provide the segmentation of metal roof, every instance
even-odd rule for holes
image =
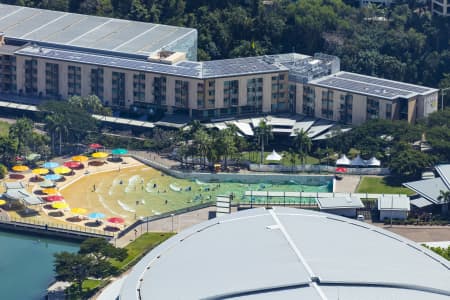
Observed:
[[[436,204],[441,204],[441,200],[437,200],[440,195],[440,190],[445,191],[449,190],[441,177],[438,178],[428,179],[411,182],[403,183],[405,187],[409,188],[419,194],[426,199]]]
[[[409,211],[410,209],[410,202],[409,198],[405,195],[382,195],[382,196],[378,198],[378,210],[400,210]]]
[[[425,95],[439,91],[437,89],[384,79],[342,71],[337,73],[311,81],[307,84],[329,88],[331,88],[380,98],[392,100],[400,97],[409,98],[419,95]]]
[[[425,299],[447,299],[450,295],[450,266],[449,262],[420,245],[380,228],[354,220],[318,212],[279,207],[267,210],[263,208],[243,211],[207,221],[183,231],[155,248],[136,265],[125,280],[120,293],[120,299],[226,299],[230,298],[253,299],[306,299],[310,300],[337,299],[355,300],[378,299],[414,300]]]
[[[365,206],[363,204],[359,197],[353,197],[347,196],[345,197],[341,197],[317,198],[317,202],[318,204],[320,209],[331,209],[352,208],[361,208]]]
[[[410,201],[411,204],[419,208],[422,208],[433,204],[433,203],[426,199],[422,197],[419,198],[411,200]]]
[[[445,164],[447,165],[440,165],[436,166],[436,170],[440,176],[447,187],[449,190],[450,188],[450,164]]]
[[[0,18],[0,31],[4,31],[7,38],[22,41],[40,42],[50,44],[102,50],[137,55],[148,56],[152,53],[166,47],[189,34],[197,34],[195,29],[148,23],[71,13],[0,4],[0,10],[2,14]]]

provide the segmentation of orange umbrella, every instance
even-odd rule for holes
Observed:
[[[42,192],[49,195],[53,195],[58,194],[58,193],[57,189],[53,188],[45,188],[47,189],[42,189]]]
[[[37,169],[33,169],[32,172],[33,174],[40,175],[45,175],[49,173],[49,170],[45,168],[35,168]]]
[[[89,160],[90,159],[86,156],[82,155],[76,155],[78,156],[73,156],[72,159],[74,161],[81,162],[85,162]]]
[[[16,165],[12,167],[12,170],[18,172],[24,172],[30,169],[28,168],[30,167],[28,167],[24,165]]]
[[[92,154],[92,157],[97,158],[106,158],[109,154],[105,152],[96,152]]]

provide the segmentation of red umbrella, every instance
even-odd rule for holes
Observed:
[[[104,147],[102,145],[97,143],[92,143],[94,144],[90,144],[89,147],[89,148],[94,149],[99,149]]]
[[[44,199],[48,202],[52,202],[64,200],[64,197],[59,195],[51,195],[53,196],[49,196]]]
[[[343,167],[337,167],[335,171],[338,173],[346,173],[347,172],[347,168]]]
[[[107,221],[111,223],[120,224],[124,223],[126,221],[123,218],[119,217],[110,217],[112,218],[108,218]]]
[[[72,169],[75,169],[81,166],[81,163],[77,161],[67,161],[69,162],[65,162],[64,165],[65,166]]]

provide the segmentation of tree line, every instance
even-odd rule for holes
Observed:
[[[310,55],[316,52],[323,52],[340,56],[343,70],[436,87],[450,86],[450,19],[431,15],[428,7],[415,1],[402,2],[386,8],[371,5],[363,8],[356,7],[358,1],[342,0],[284,0],[264,1],[242,0],[84,0],[1,0],[0,2],[79,13],[190,27],[198,29],[198,55],[200,60],[220,59],[256,55],[283,53],[294,51]]]

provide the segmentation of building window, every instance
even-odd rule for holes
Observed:
[[[59,65],[57,64],[50,63],[46,63],[46,78],[45,76],[46,84],[46,95],[54,97],[59,98]]]
[[[81,67],[73,66],[68,66],[68,93],[70,96],[73,95],[80,95],[81,93]]]
[[[392,118],[392,104],[388,103],[386,105],[386,116],[385,114],[386,119],[391,120]]]
[[[16,80],[16,57],[8,55],[0,55],[0,91],[8,93],[15,93],[17,89]]]
[[[349,94],[345,94],[347,95],[341,95],[340,98],[340,111],[339,109],[340,117],[340,121],[347,124],[351,124],[352,122],[352,113],[353,95]]]
[[[91,81],[91,94],[96,95],[99,99],[103,100],[104,94],[104,89],[103,82],[104,72],[103,68],[97,68],[95,69],[91,69],[90,77]]]
[[[373,119],[378,119],[379,117],[379,101],[376,99],[371,98],[367,98],[367,118],[368,120]]]
[[[25,94],[30,95],[36,95],[38,91],[37,86],[37,60],[33,59],[29,60],[25,60]]]
[[[145,81],[145,75],[144,73],[140,73],[138,74],[134,74],[133,77],[133,97],[134,101],[144,102],[145,100],[145,90],[146,86]]]
[[[224,81],[224,107],[238,106],[238,102],[239,92],[238,94],[239,86],[239,81],[237,80],[232,80],[228,81]]]
[[[263,103],[262,102],[263,95],[262,92],[263,82],[262,78],[253,78],[247,80],[247,107],[249,107],[244,110],[244,112],[249,113],[255,113],[262,112]]]
[[[112,98],[111,96],[112,105],[117,106],[121,106],[121,107],[125,106],[125,73],[119,72],[112,72]]]
[[[308,116],[315,116],[315,90],[313,87],[309,86],[304,86],[303,93],[303,103],[302,108],[303,114],[304,114]]]
[[[154,78],[153,87],[153,93],[155,101],[156,104],[161,105],[165,105],[166,103],[166,81],[167,81],[166,77],[162,76],[160,77],[156,77]]]
[[[187,81],[179,80],[175,80],[175,105],[181,107],[188,107],[188,103],[189,103],[188,99],[189,95],[189,82]]]
[[[322,98],[321,102],[322,106],[322,110],[321,112],[323,117],[327,119],[333,119],[334,114],[333,105],[334,107],[334,102],[333,97],[334,95],[333,91],[322,91]]]

